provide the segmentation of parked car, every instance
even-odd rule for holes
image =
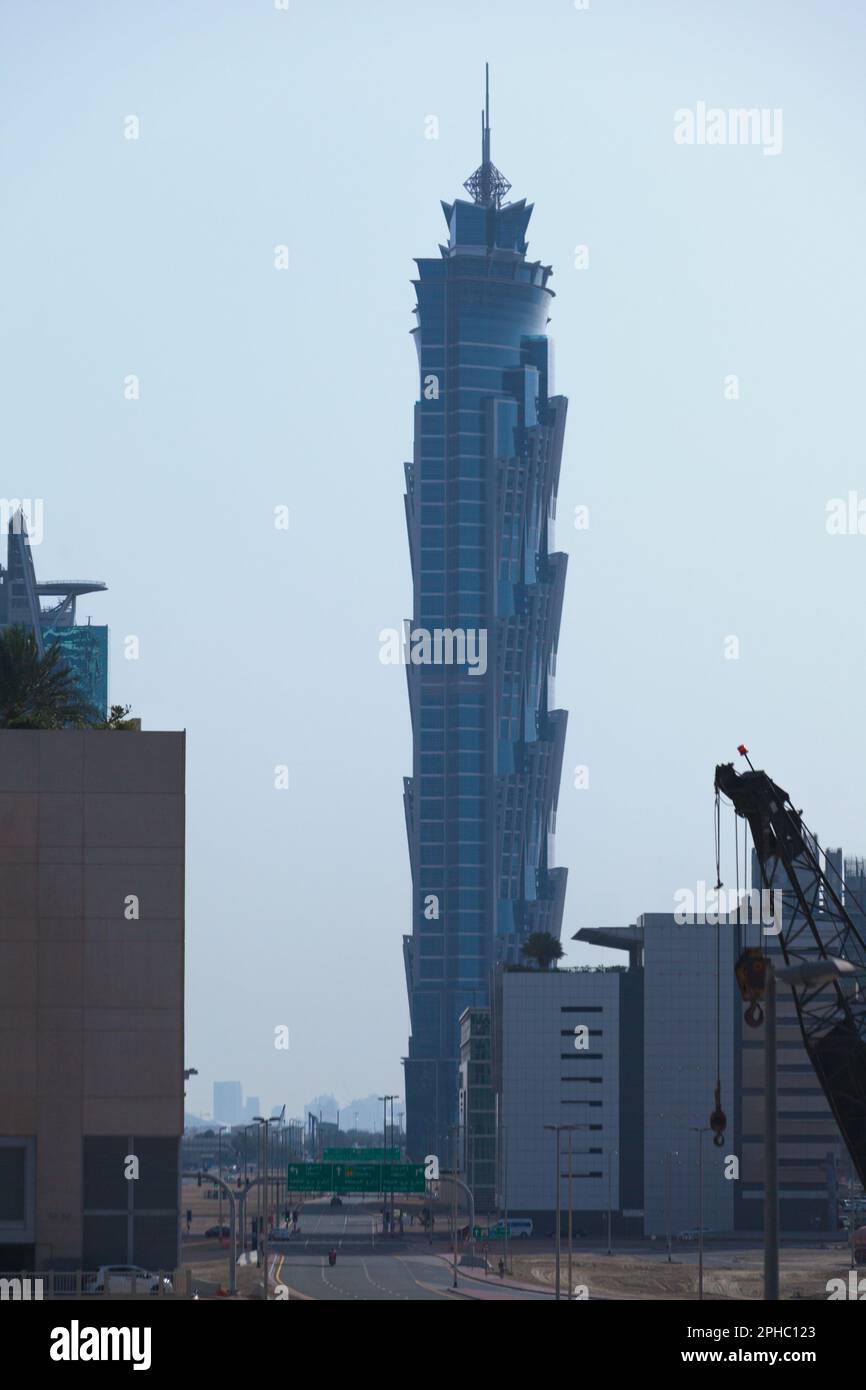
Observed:
[[[228,1238],[230,1235],[230,1225],[215,1225],[206,1229],[204,1233],[205,1238]]]
[[[108,1293],[131,1294],[135,1286],[135,1293],[144,1293],[157,1294],[159,1290],[159,1275],[134,1265],[105,1265],[100,1267],[95,1276],[84,1285],[84,1292],[91,1294],[102,1294],[105,1290],[108,1282]],[[171,1281],[167,1276],[163,1276],[163,1292],[172,1294],[173,1288]]]

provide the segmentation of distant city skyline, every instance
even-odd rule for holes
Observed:
[[[291,1118],[304,1118],[311,1113],[329,1123],[339,1122],[342,1131],[376,1132],[382,1130],[382,1100],[374,1093],[364,1097],[351,1099],[343,1104],[330,1092],[312,1098],[291,1114]],[[195,1113],[187,1104],[186,1114],[205,1124],[233,1126],[251,1122],[255,1115],[264,1113],[259,1096],[246,1094],[243,1083],[238,1081],[216,1081],[213,1085],[213,1101],[210,1109]],[[394,1123],[402,1125],[406,1108],[397,1100],[394,1110]],[[272,1115],[279,1113],[286,1102],[269,1106],[268,1113]],[[286,1115],[290,1116],[290,1107],[286,1106]]]

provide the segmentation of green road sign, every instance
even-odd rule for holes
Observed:
[[[380,1163],[384,1161],[394,1162],[399,1161],[400,1155],[399,1148],[395,1146],[387,1149],[379,1148],[360,1149],[348,1148],[334,1148],[326,1147],[323,1152],[323,1158],[325,1162],[337,1162]]]
[[[383,1174],[385,1190],[403,1193],[424,1193],[426,1189],[424,1173],[424,1164],[402,1163],[383,1164]]]
[[[331,1165],[325,1165],[318,1163],[298,1163],[288,1165],[288,1186],[290,1191],[301,1191],[323,1193],[331,1190]]]
[[[335,1163],[330,1165],[333,1175],[333,1190],[340,1193],[363,1192],[380,1192],[379,1178],[381,1165],[376,1163],[350,1162],[352,1163]]]
[[[288,1164],[288,1185],[290,1190],[320,1193],[380,1193],[393,1191],[397,1193],[423,1193],[425,1189],[424,1164],[363,1162],[353,1160],[345,1162],[326,1162]]]

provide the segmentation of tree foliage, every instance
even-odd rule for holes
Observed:
[[[558,939],[550,933],[538,931],[532,933],[522,945],[521,952],[525,959],[535,962],[539,969],[547,969],[554,962],[563,957],[564,951]]]
[[[11,626],[0,631],[0,727],[7,729],[60,729],[92,726],[99,718],[98,712],[82,698],[74,674],[64,660],[59,645],[51,644],[40,654],[34,634],[22,626]]]

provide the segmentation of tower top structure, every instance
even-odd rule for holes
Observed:
[[[502,200],[511,188],[511,184],[490,160],[491,140],[489,90],[489,64],[485,63],[485,105],[481,115],[482,141],[482,163],[466,181],[463,186],[472,197],[475,203],[481,206],[499,208],[502,204]]]

